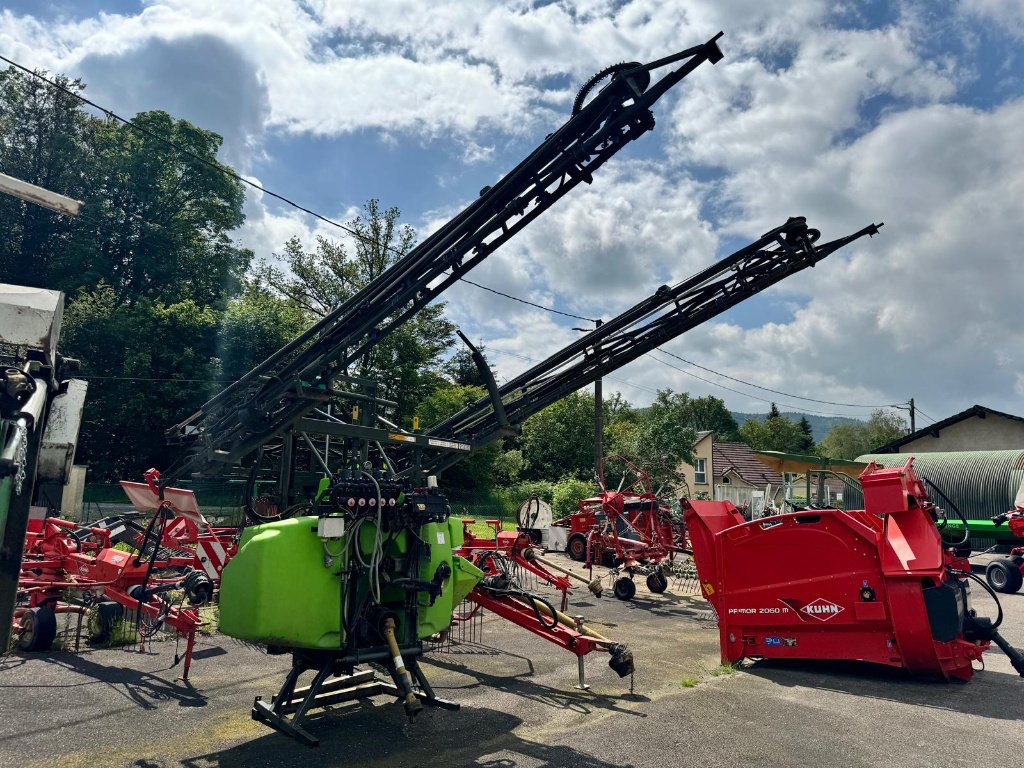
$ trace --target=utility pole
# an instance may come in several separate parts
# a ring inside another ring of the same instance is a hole
[[[602,377],[595,380],[594,388],[595,402],[595,414],[594,418],[595,438],[595,480],[600,482],[600,475],[601,461],[603,457],[603,406]],[[604,322],[600,319],[595,319],[595,329],[599,329]],[[585,328],[573,327],[572,330],[588,333],[590,329]],[[594,353],[596,359],[599,355],[599,347],[595,344]]]
[[[912,396],[909,401],[910,425],[910,433],[912,434],[916,431],[915,420],[915,402]]]
[[[595,473],[595,477],[600,478],[600,471],[601,461],[603,457],[603,403],[602,378],[599,377],[595,382]],[[601,318],[595,321],[597,330],[601,327],[602,323]]]

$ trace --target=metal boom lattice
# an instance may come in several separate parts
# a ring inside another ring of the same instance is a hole
[[[580,94],[570,119],[548,137],[531,154],[460,213],[377,278],[278,352],[206,403],[202,409],[168,431],[168,440],[193,446],[187,456],[161,478],[162,487],[215,462],[235,463],[283,432],[334,395],[334,377],[435,298],[581,182],[591,183],[594,172],[627,144],[655,127],[650,107],[671,88],[705,61],[714,63],[723,58],[717,44],[720,33],[707,42],[650,63],[619,65],[600,74],[610,80],[586,105],[581,102],[597,81],[593,79]],[[678,62],[683,62],[652,84],[651,72]]]

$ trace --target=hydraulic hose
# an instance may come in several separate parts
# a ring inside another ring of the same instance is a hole
[[[1011,664],[1021,677],[1024,677],[1024,653],[1013,646],[999,633],[998,628],[1002,623],[1004,616],[1000,600],[993,589],[985,581],[973,573],[950,570],[956,576],[963,575],[981,585],[988,593],[996,603],[998,613],[996,619],[974,615],[970,612],[966,615],[966,620],[970,625],[978,639],[993,641],[1008,658]],[[964,594],[965,604],[967,596],[965,587],[958,577],[957,582]]]
[[[922,476],[922,480],[930,486],[941,498],[957,515],[963,524],[964,528],[963,538],[957,542],[950,542],[943,540],[946,545],[954,548],[962,546],[968,542],[970,538],[970,532],[968,526],[968,521],[966,517],[956,504],[933,482],[926,477]],[[939,529],[941,539],[941,532],[945,526],[945,522]]]
[[[399,648],[395,634],[396,623],[393,617],[389,616],[383,622],[383,633],[391,653],[395,671],[395,677],[404,696],[404,709],[411,722],[424,707],[413,691],[412,676],[406,667]]]

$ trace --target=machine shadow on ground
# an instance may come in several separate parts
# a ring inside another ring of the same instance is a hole
[[[850,661],[806,661],[762,660],[744,665],[744,672],[783,687],[803,687],[845,694],[864,699],[875,699],[996,719],[1014,721],[1024,720],[1024,683],[1018,675],[989,669],[976,673],[970,683],[914,680],[903,670]]]
[[[582,690],[557,688],[537,683],[530,679],[532,671],[513,675],[504,674],[490,674],[466,666],[456,661],[434,658],[428,660],[430,665],[442,669],[463,674],[476,679],[474,683],[449,687],[435,684],[435,689],[455,691],[479,688],[508,693],[535,703],[561,710],[566,710],[588,715],[596,709],[644,718],[647,714],[619,706],[619,700],[630,702],[643,702],[651,700],[644,695],[628,693],[628,678],[623,680],[624,688],[622,694],[614,697]],[[567,667],[567,675],[571,675],[576,669]]]
[[[251,768],[255,766],[358,766],[389,768],[435,765],[465,766],[469,768],[514,768],[523,764],[538,768],[635,768],[629,764],[611,763],[569,746],[544,744],[518,737],[513,731],[523,723],[518,717],[491,709],[468,707],[457,713],[425,711],[412,726],[398,724],[405,718],[400,707],[359,702],[310,718],[309,730],[322,740],[318,748],[303,747],[279,734],[269,734],[231,748],[187,758],[176,764],[188,768]],[[159,762],[139,760],[131,768],[170,768]]]
[[[207,697],[192,686],[190,682],[174,679],[174,666],[156,672],[144,671],[125,666],[111,665],[112,654],[106,652],[99,663],[90,659],[88,654],[65,652],[54,652],[47,654],[33,654],[32,659],[61,667],[88,679],[62,684],[47,682],[36,684],[12,684],[0,683],[0,691],[27,687],[53,689],[79,687],[99,684],[106,685],[142,709],[156,709],[161,704],[172,701],[183,707],[201,707],[206,705]],[[125,650],[119,652],[128,655],[138,654],[137,651]],[[125,661],[132,660],[126,656]]]
[[[655,595],[644,593],[638,593],[630,600],[624,603],[627,608],[634,611],[638,610],[657,616],[684,618],[700,621],[709,620],[711,605],[700,596],[692,595],[678,595],[668,592]]]

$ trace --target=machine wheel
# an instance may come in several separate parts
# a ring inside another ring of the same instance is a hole
[[[989,584],[995,591],[1005,593],[1014,593],[1020,590],[1024,580],[1024,574],[1010,560],[1000,559],[990,563],[986,570],[986,578]]]
[[[620,577],[614,582],[613,591],[616,598],[625,601],[632,599],[636,592],[636,585],[629,577]]]
[[[44,606],[27,609],[21,618],[22,629],[17,642],[18,648],[24,651],[48,651],[52,646],[57,632],[56,614],[51,608]]]
[[[587,544],[586,537],[581,534],[575,534],[569,537],[566,547],[566,552],[571,559],[575,561],[581,562],[585,561],[587,552]]]
[[[668,588],[668,581],[664,574],[659,571],[655,571],[647,576],[646,583],[649,590],[653,593],[661,594]]]

